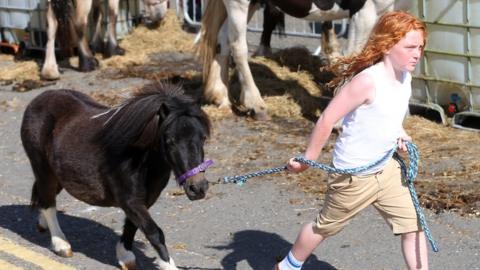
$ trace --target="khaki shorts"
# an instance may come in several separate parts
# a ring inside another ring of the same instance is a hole
[[[394,234],[399,234],[421,230],[413,203],[407,186],[402,183],[400,165],[393,159],[388,162],[383,171],[373,174],[363,176],[343,175],[335,174],[330,176],[328,182],[328,188],[323,208],[317,216],[314,226],[314,231],[325,237],[333,235],[339,232],[355,215],[368,206],[372,204],[381,214],[393,231]]]

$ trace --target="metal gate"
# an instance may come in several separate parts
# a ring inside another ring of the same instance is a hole
[[[16,53],[21,43],[28,50],[44,50],[47,41],[46,32],[47,25],[46,20],[46,6],[47,0],[0,0],[0,35],[1,41],[0,46],[4,46],[11,47]],[[120,0],[119,13],[116,26],[117,37],[121,38],[127,34],[133,26],[134,18],[141,14],[141,3],[137,0]],[[108,23],[108,16],[104,16],[104,24]],[[106,13],[109,9],[105,7]]]

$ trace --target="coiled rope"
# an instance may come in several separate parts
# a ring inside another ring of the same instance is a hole
[[[368,165],[350,169],[338,169],[328,165],[320,163],[300,157],[296,157],[294,160],[308,165],[317,169],[323,170],[329,173],[348,174],[357,174],[365,171],[393,157],[400,164],[403,178],[408,187],[414,206],[422,228],[434,252],[438,252],[438,247],[430,232],[417,195],[414,185],[414,181],[418,173],[418,169],[419,155],[417,147],[412,143],[407,141],[406,143],[409,160],[409,164],[408,168],[404,161],[397,152],[398,145],[396,145],[382,158]],[[250,178],[286,171],[287,167],[285,164],[284,166],[276,167],[263,170],[242,175],[228,176],[223,177],[223,183],[235,183],[242,186]]]

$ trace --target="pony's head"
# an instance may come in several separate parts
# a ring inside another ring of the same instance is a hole
[[[148,26],[155,26],[159,24],[164,18],[166,15],[168,7],[168,1],[166,0],[143,0],[143,11],[142,17],[143,23],[147,25]]]
[[[121,163],[127,160],[133,160],[132,164],[143,163],[154,164],[148,166],[160,167],[173,170],[179,184],[182,185],[189,199],[194,200],[204,198],[208,189],[208,183],[204,172],[209,162],[204,160],[204,144],[210,133],[210,123],[207,115],[193,99],[185,95],[181,87],[168,84],[156,83],[144,87],[129,99],[115,109],[105,114],[106,120],[102,131],[99,135],[99,139],[114,161],[110,166],[117,169]]]
[[[160,128],[161,142],[167,161],[170,165],[177,179],[178,184],[182,185],[189,199],[193,200],[200,199],[204,197],[208,188],[208,181],[206,180],[204,170],[211,164],[210,161],[204,161],[204,144],[210,133],[210,125],[205,113],[200,108],[200,107],[184,97],[177,96],[164,103],[161,108],[160,117],[164,119]]]

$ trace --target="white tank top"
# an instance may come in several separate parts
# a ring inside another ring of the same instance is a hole
[[[404,72],[401,84],[395,87],[388,83],[380,62],[362,71],[369,73],[374,82],[375,88],[375,96],[373,101],[369,104],[363,104],[356,109],[345,116],[342,125],[342,132],[335,144],[333,158],[333,164],[336,168],[349,169],[369,165],[385,156],[394,146],[402,131],[402,124],[408,108],[408,104],[411,93],[411,76],[409,72]],[[363,175],[379,172],[386,164],[388,160],[360,174]]]

